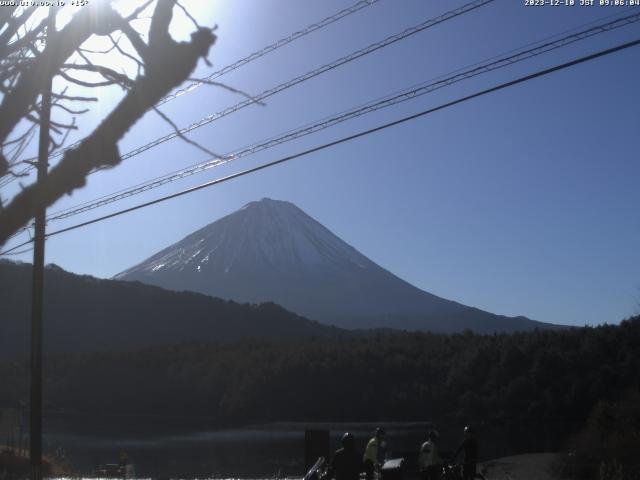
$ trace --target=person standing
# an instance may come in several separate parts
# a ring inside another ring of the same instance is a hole
[[[355,449],[355,440],[352,434],[348,432],[343,435],[341,441],[342,447],[335,452],[328,470],[324,478],[328,479],[335,478],[335,480],[359,480],[360,473],[363,469],[362,458]]]
[[[129,457],[126,453],[122,452],[120,455],[120,459],[119,466],[120,473],[124,479],[131,479],[135,478],[135,470],[133,465]]]
[[[463,471],[463,480],[473,480],[476,473],[476,467],[478,459],[478,443],[471,426],[465,426],[464,431],[464,438],[461,444],[458,448],[453,458],[454,460],[462,450],[464,452]]]
[[[419,468],[421,475],[424,480],[435,480],[439,478],[443,463],[437,447],[436,442],[438,435],[437,431],[432,430],[428,434],[428,440],[422,444],[418,458]]]
[[[377,427],[374,437],[371,438],[367,444],[363,458],[363,465],[367,480],[372,480],[375,469],[383,464],[386,444],[384,440],[386,435],[383,429]]]

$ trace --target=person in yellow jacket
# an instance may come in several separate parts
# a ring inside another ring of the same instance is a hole
[[[386,446],[385,437],[385,432],[381,428],[377,428],[374,437],[371,438],[367,444],[363,458],[363,465],[367,480],[372,480],[375,469],[383,464]]]
[[[443,461],[439,453],[436,443],[438,436],[438,431],[433,430],[428,433],[428,440],[421,445],[418,461],[421,477],[425,480],[438,480],[443,465]]]

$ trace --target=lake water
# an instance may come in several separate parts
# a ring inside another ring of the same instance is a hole
[[[330,431],[332,451],[339,447],[340,438],[345,431],[353,432],[358,448],[361,452],[377,425],[358,423],[279,423],[230,429],[208,429],[205,422],[193,420],[167,419],[92,419],[71,422],[58,419],[45,423],[45,450],[51,452],[61,447],[70,462],[79,473],[88,474],[99,465],[118,462],[120,452],[126,452],[134,464],[137,476],[148,478],[252,478],[299,477],[304,474],[304,433],[306,429],[325,429]],[[558,450],[568,427],[564,425],[506,425],[483,426],[478,434],[482,459],[489,459],[517,453]],[[387,439],[393,456],[404,456],[409,460],[414,455],[431,427],[429,422],[380,424],[387,432]],[[440,433],[439,446],[444,453],[454,451],[461,438],[461,426],[448,426],[442,422],[436,426]]]

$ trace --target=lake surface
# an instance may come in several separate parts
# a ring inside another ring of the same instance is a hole
[[[229,429],[207,429],[206,422],[191,419],[111,418],[67,420],[59,418],[45,421],[45,451],[52,452],[61,448],[72,465],[81,474],[88,474],[99,465],[118,462],[119,454],[125,451],[134,463],[137,477],[154,478],[254,478],[299,477],[304,474],[304,434],[306,429],[329,429],[332,451],[339,447],[340,438],[345,431],[353,432],[358,448],[361,452],[377,425],[365,423],[278,423]],[[562,447],[561,440],[569,427],[565,425],[511,425],[483,426],[479,431],[480,453],[484,460],[523,452],[556,451]],[[383,423],[381,425],[387,432],[388,444],[393,456],[403,456],[410,462],[432,426],[431,422],[405,423]],[[441,422],[435,426],[440,433],[439,446],[443,452],[453,452],[461,439],[461,426],[451,426]]]

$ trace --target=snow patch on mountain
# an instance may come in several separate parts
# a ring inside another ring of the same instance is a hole
[[[331,268],[343,268],[344,262],[366,269],[370,261],[290,202],[264,199],[258,202],[250,202],[237,211],[195,232],[173,246],[160,252],[144,262],[120,274],[115,278],[124,278],[132,272],[156,273],[160,270],[190,270],[202,271],[208,268],[221,268],[227,274],[240,262],[252,261],[262,267],[280,270],[304,270],[316,267]]]

